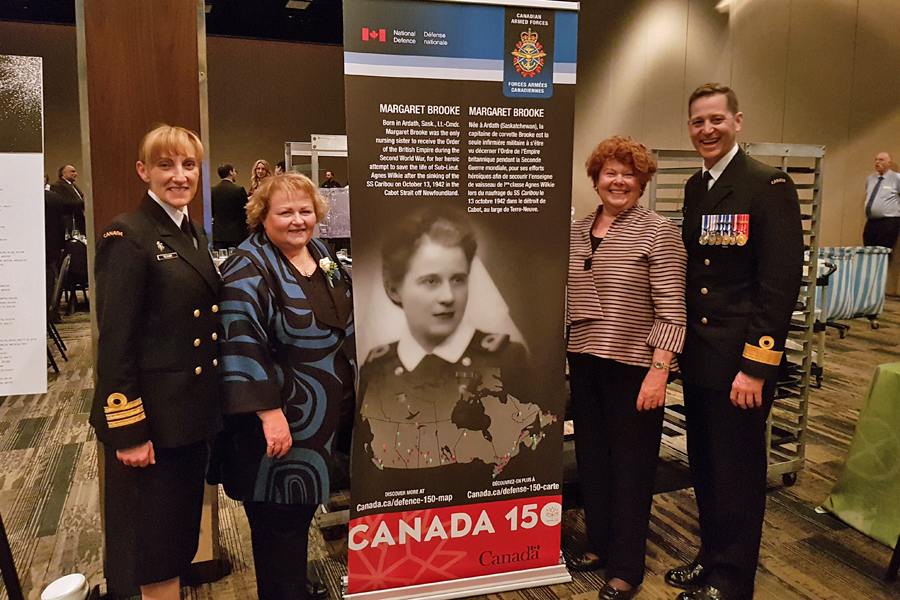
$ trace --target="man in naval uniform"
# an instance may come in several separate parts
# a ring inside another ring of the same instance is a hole
[[[683,379],[690,468],[698,505],[701,545],[695,561],[667,572],[665,582],[684,589],[677,600],[748,600],[752,598],[764,515],[767,467],[766,422],[773,400],[790,319],[797,301],[801,280],[804,246],[798,196],[789,175],[746,156],[734,142],[743,117],[733,90],[718,84],[707,84],[694,91],[689,100],[689,133],[694,146],[703,158],[703,168],[685,184],[683,239],[688,255],[686,283],[687,331],[683,353],[678,357]]]

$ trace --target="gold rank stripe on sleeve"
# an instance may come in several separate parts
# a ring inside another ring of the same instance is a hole
[[[780,365],[783,352],[770,350],[760,347],[745,343],[743,354],[743,357],[756,362],[764,364],[776,366]]]
[[[112,429],[140,422],[146,418],[143,407],[141,397],[128,402],[126,395],[119,393],[113,393],[108,397],[107,404],[104,408],[108,427]]]

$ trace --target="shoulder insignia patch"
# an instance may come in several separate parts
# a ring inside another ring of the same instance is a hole
[[[373,348],[369,353],[366,360],[367,363],[386,355],[390,349],[390,345],[383,345]]]
[[[494,334],[489,334],[484,337],[481,342],[481,347],[489,352],[496,352],[502,348],[510,337],[506,334],[496,333]]]
[[[114,236],[124,236],[123,232],[116,230],[112,230],[104,233],[102,237],[106,238]]]
[[[133,424],[146,419],[141,398],[129,401],[125,395],[121,393],[113,393],[108,396],[107,403],[104,409],[108,427],[111,429]]]
[[[771,181],[770,184],[773,185],[780,183],[786,183],[786,179],[784,178],[776,178]]]

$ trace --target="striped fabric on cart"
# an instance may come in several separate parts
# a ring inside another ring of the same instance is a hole
[[[820,272],[824,262],[836,264],[837,270],[830,276],[827,287],[816,289],[816,305],[821,311],[821,320],[828,322],[836,320],[860,317],[876,317],[882,310],[884,305],[890,249],[882,247],[821,247],[818,256]]]

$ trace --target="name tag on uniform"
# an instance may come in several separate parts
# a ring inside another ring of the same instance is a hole
[[[176,252],[172,252],[170,253],[158,254],[157,256],[157,260],[160,261],[177,258],[178,254]]]

